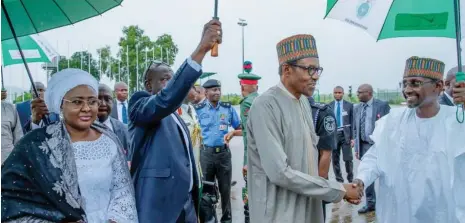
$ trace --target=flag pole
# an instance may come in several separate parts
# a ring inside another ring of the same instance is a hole
[[[68,57],[67,64],[68,66],[66,67],[70,68],[70,57],[71,57],[69,53],[70,53],[70,44],[68,40]]]
[[[59,72],[59,68],[60,56],[61,58],[60,54],[59,52],[56,58],[57,58],[56,66],[57,68],[57,72]],[[57,40],[57,42],[57,53],[58,51],[59,45]]]
[[[135,46],[136,48],[136,91],[140,90],[139,89],[139,71],[138,56],[138,44],[137,42]]]
[[[126,50],[126,54],[127,70],[127,84],[129,88],[130,89],[131,89],[130,86],[130,75],[129,60],[129,46],[128,44]]]
[[[83,70],[83,53],[82,48],[81,46],[80,59],[80,69]]]

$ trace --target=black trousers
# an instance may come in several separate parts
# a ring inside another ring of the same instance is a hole
[[[221,199],[222,217],[220,221],[223,222],[232,222],[230,194],[231,192],[232,168],[231,157],[231,153],[229,148],[225,146],[219,147],[212,147],[204,146],[200,153],[200,159],[204,180],[207,181],[214,182],[216,177],[217,181]],[[215,193],[212,190],[211,193]]]
[[[341,151],[342,149],[343,158],[345,165],[345,169],[347,174],[347,178],[348,182],[352,182],[353,180],[353,156],[350,144],[350,140],[349,142],[345,139],[344,131],[338,131],[337,134],[337,145],[336,150],[332,151],[332,158],[333,170],[337,181],[342,183],[344,180],[342,176],[340,164],[340,157]]]
[[[374,184],[374,182],[365,190],[366,198],[366,203],[368,207],[375,207],[376,203],[375,182]],[[369,150],[372,145],[369,143],[362,141],[360,143],[360,159],[362,158],[365,153]]]

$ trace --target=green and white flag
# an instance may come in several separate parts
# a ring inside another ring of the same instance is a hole
[[[455,0],[328,0],[327,3],[326,17],[343,21],[359,28],[367,32],[377,40],[401,37],[437,37],[456,38],[456,33],[455,10],[454,6]],[[457,9],[458,12],[465,10],[465,1]],[[465,32],[462,30],[462,37]],[[462,0],[457,1],[462,2]]]
[[[45,41],[45,39],[38,35],[31,35],[18,38],[21,48],[27,63],[43,62],[50,63],[54,57],[58,56],[57,52]],[[24,63],[22,62],[21,55],[13,38],[8,40],[2,41],[2,47],[3,65],[5,66]]]

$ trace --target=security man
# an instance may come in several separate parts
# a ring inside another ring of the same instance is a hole
[[[248,118],[248,113],[251,107],[253,102],[258,96],[258,80],[262,78],[255,74],[251,74],[252,67],[252,63],[249,61],[245,61],[243,66],[244,70],[244,73],[239,74],[238,77],[240,79],[239,83],[241,87],[241,93],[243,97],[240,103],[240,115],[241,119],[242,131],[238,131],[230,132],[225,139],[228,143],[232,138],[234,136],[243,136],[244,148],[244,155],[243,168],[242,172],[246,185],[242,189],[242,196],[244,204],[244,215],[245,219],[244,223],[250,223],[248,203],[247,182],[247,131],[246,127]]]
[[[319,151],[319,176],[328,179],[328,174],[331,162],[331,157],[332,151],[336,149],[337,144],[336,131],[336,120],[335,115],[328,105],[317,103],[314,101],[313,97],[309,97],[309,102],[311,106],[313,119],[316,133],[319,137],[317,148]],[[326,210],[325,206],[329,203],[323,201],[323,208],[324,218],[326,218]]]
[[[232,222],[230,194],[231,188],[232,172],[231,153],[224,136],[228,134],[229,125],[240,132],[241,124],[239,118],[235,110],[229,102],[221,102],[221,84],[218,80],[210,79],[202,85],[206,92],[206,96],[207,100],[194,106],[196,110],[202,131],[202,135],[204,146],[200,153],[200,159],[204,180],[214,182],[216,177],[221,198],[222,214],[221,222]]]

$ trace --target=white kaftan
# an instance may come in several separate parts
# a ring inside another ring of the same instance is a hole
[[[379,178],[379,189],[377,193],[376,214],[378,223],[391,223],[395,222],[410,223],[452,223],[465,222],[463,209],[465,201],[465,169],[458,170],[458,165],[464,167],[465,145],[465,124],[459,124],[455,118],[455,107],[441,106],[439,113],[432,118],[424,119],[417,117],[415,109],[405,108],[392,109],[388,115],[376,122],[376,127],[371,137],[375,144],[364,156],[359,166],[357,178],[362,180],[366,187]]]
[[[128,223],[137,222],[137,215],[134,198],[127,187],[122,187],[119,183],[124,176],[122,169],[128,166],[121,166],[117,159],[118,154],[117,150],[117,146],[113,140],[106,135],[102,134],[96,141],[84,141],[72,143],[74,151],[77,170],[79,187],[83,202],[83,208],[86,214],[88,223],[96,223],[107,222],[111,219],[119,223]]]

